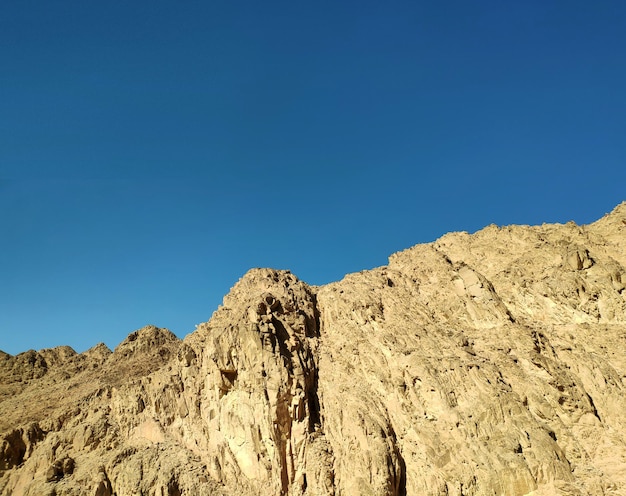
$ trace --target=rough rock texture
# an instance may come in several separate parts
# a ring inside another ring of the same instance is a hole
[[[455,233],[391,256],[387,266],[346,276],[342,281],[312,288],[287,271],[252,269],[234,287],[210,320],[180,342],[170,331],[150,326],[134,332],[112,352],[102,344],[80,355],[65,347],[11,356],[0,352],[0,493],[4,495],[311,495],[626,495],[626,203],[591,225],[490,226],[474,234]]]

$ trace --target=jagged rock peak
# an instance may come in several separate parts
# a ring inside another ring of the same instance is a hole
[[[43,356],[49,366],[63,363],[77,354],[75,350],[68,346],[60,346],[52,348],[44,349],[39,351],[39,355]]]
[[[113,353],[104,343],[100,342],[91,348],[82,353],[85,357],[90,359],[102,361],[109,357]]]
[[[25,363],[32,363],[35,358],[33,357],[40,357],[44,359],[48,366],[63,362],[76,355],[75,350],[70,347],[65,345],[52,348],[46,348],[36,351],[31,349],[13,356],[7,353],[0,351],[0,357],[7,359],[12,358],[17,361],[21,361]]]
[[[179,338],[166,328],[159,328],[153,325],[148,325],[129,334],[114,350],[114,355],[128,355],[140,351],[149,351],[163,345],[179,342]]]

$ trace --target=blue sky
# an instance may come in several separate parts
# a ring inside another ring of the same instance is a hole
[[[12,353],[66,344],[81,352],[103,340],[112,349],[131,331],[148,324],[166,327],[182,337],[209,318],[231,286],[251,267],[285,268],[313,285],[340,279],[347,273],[384,265],[389,254],[455,230],[475,231],[491,223],[592,222],[626,199],[626,3],[618,1],[264,2],[189,1],[79,2],[6,1],[0,21],[0,349]]]

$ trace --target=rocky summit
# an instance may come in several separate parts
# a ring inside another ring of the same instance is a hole
[[[0,357],[0,494],[17,496],[252,495],[467,495],[626,495],[626,202],[590,225],[489,226],[474,234],[450,233],[430,244],[421,244],[391,256],[386,266],[346,276],[343,280],[319,287],[307,285],[287,270],[253,269],[237,282],[211,319],[181,341],[167,330],[151,326],[135,331],[113,351],[101,344],[79,355],[67,346]]]

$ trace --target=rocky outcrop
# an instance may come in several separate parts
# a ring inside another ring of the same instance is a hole
[[[387,266],[346,276],[343,280],[321,287],[310,287],[287,271],[252,269],[233,288],[213,317],[181,341],[168,331],[150,326],[134,332],[112,352],[101,345],[80,355],[67,348],[0,356],[2,395],[0,399],[0,493],[8,495],[185,495],[208,494],[342,495],[353,494],[388,495],[626,495],[626,401],[624,397],[626,361],[626,203],[591,225],[490,226],[474,234],[451,233],[430,244],[419,245],[391,256]]]

